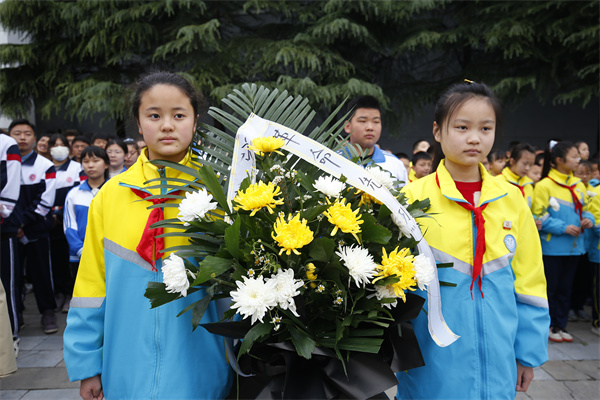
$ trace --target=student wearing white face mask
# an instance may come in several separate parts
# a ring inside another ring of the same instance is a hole
[[[74,277],[70,276],[69,249],[63,228],[64,205],[67,193],[75,186],[79,185],[85,177],[81,164],[69,159],[70,149],[68,140],[61,134],[53,134],[49,141],[50,152],[56,171],[56,198],[52,209],[53,225],[50,235],[52,269],[54,278],[54,289],[57,305],[57,310],[68,311],[74,282]]]

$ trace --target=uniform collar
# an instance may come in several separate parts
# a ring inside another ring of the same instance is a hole
[[[136,162],[130,168],[113,179],[118,178],[120,185],[136,188],[156,195],[161,194],[159,189],[148,189],[144,188],[144,183],[152,179],[161,178],[175,178],[187,180],[191,183],[197,180],[198,178],[170,167],[160,168],[149,161],[147,155],[147,147],[141,153]],[[189,166],[191,159],[191,151],[189,150],[179,164]],[[169,184],[183,187],[188,185],[180,182],[170,181]],[[153,186],[159,184],[156,182],[152,182],[147,186]],[[179,189],[173,189],[169,191],[178,190]]]
[[[522,177],[519,176],[515,173],[508,167],[505,167],[502,172],[502,175],[506,178],[508,182],[518,186],[522,187],[528,184],[533,184],[533,182],[530,178],[526,176]]]
[[[482,187],[480,200],[478,206],[482,205],[498,199],[507,195],[507,191],[490,175],[480,162],[479,167],[482,178]],[[468,203],[457,188],[455,183],[445,166],[445,160],[442,159],[436,171],[438,177],[440,189],[443,196],[453,201],[461,202]]]
[[[375,145],[374,147],[374,151],[370,158],[376,163],[380,163],[385,162],[385,156],[383,152],[379,147]]]
[[[574,176],[572,172],[569,172],[569,174],[564,174],[553,168],[552,167],[547,175],[556,182],[564,185],[571,186],[575,185],[581,181],[580,179]]]

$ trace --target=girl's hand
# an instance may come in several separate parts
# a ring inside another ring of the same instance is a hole
[[[565,234],[571,235],[575,237],[577,237],[580,235],[581,231],[580,227],[578,227],[574,225],[568,225],[565,230]]]
[[[81,381],[80,388],[80,395],[83,400],[104,400],[100,375],[96,375],[96,376],[85,379]]]
[[[542,225],[542,221],[539,219],[535,219],[535,223],[538,230],[541,230]]]
[[[534,375],[533,368],[524,366],[517,360],[517,375],[516,390],[524,392],[527,391],[529,385],[533,379]]]
[[[590,219],[586,218],[583,218],[581,222],[581,228],[586,229],[592,228],[593,226],[593,225]]]

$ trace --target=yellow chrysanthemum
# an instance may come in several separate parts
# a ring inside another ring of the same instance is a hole
[[[284,203],[283,199],[278,199],[274,198],[281,193],[280,188],[271,182],[267,185],[261,181],[257,184],[253,184],[244,191],[239,191],[234,199],[234,201],[240,205],[233,208],[236,210],[240,208],[248,211],[252,210],[250,216],[254,216],[261,208],[266,207],[269,213],[273,214],[273,208]]]
[[[281,155],[285,155],[277,150],[285,144],[284,140],[280,138],[268,137],[259,137],[252,140],[252,145],[247,147],[261,156],[267,153],[275,152]]]
[[[282,248],[279,253],[280,256],[285,251],[288,256],[292,251],[299,256],[301,254],[296,250],[310,243],[314,238],[313,233],[307,225],[307,220],[305,219],[300,220],[300,214],[298,213],[292,218],[291,213],[288,217],[288,221],[287,223],[282,215],[278,217],[274,226],[274,233],[272,233],[272,237],[278,244]]]
[[[372,203],[379,204],[384,204],[376,198],[363,191],[359,189],[354,189],[356,190],[355,195],[360,195],[361,197],[359,203],[359,207],[363,205],[368,205]]]
[[[350,204],[345,204],[346,199],[342,199],[341,201],[337,200],[335,202],[328,210],[322,213],[328,218],[329,222],[335,226],[331,233],[332,236],[337,233],[338,229],[345,233],[351,233],[360,244],[360,241],[356,234],[361,232],[360,224],[364,222],[358,214],[359,210],[352,211]]]
[[[309,280],[316,280],[318,276],[315,272],[316,268],[314,264],[313,263],[309,263],[308,265],[307,263],[307,268],[306,275]],[[317,286],[317,284],[313,282],[310,283],[310,284],[312,288],[316,288]]]
[[[405,248],[399,251],[397,246],[388,256],[384,247],[381,265],[378,265],[379,272],[377,277],[373,282],[387,277],[394,276],[399,278],[399,281],[390,285],[393,289],[396,296],[401,298],[406,302],[405,290],[415,290],[414,287],[417,283],[415,277],[416,272],[413,263],[415,257],[410,254],[410,248]]]
[[[315,266],[313,263],[309,263],[308,265],[307,263],[307,268],[306,275],[309,280],[316,280],[317,278],[317,274],[315,274],[316,267]]]

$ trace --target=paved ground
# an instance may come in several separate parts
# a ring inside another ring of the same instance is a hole
[[[69,383],[64,364],[62,337],[66,323],[66,314],[57,313],[60,330],[57,334],[45,335],[42,330],[33,295],[28,295],[26,301],[25,326],[21,333],[21,351],[17,361],[19,370],[15,374],[0,380],[0,400],[79,400],[79,382]],[[545,400],[556,399],[593,400],[600,399],[600,337],[591,334],[589,322],[571,322],[568,328],[575,338],[574,343],[549,343],[549,362],[535,370],[535,378],[526,394],[519,393],[516,400]],[[394,394],[392,389],[389,394]]]

